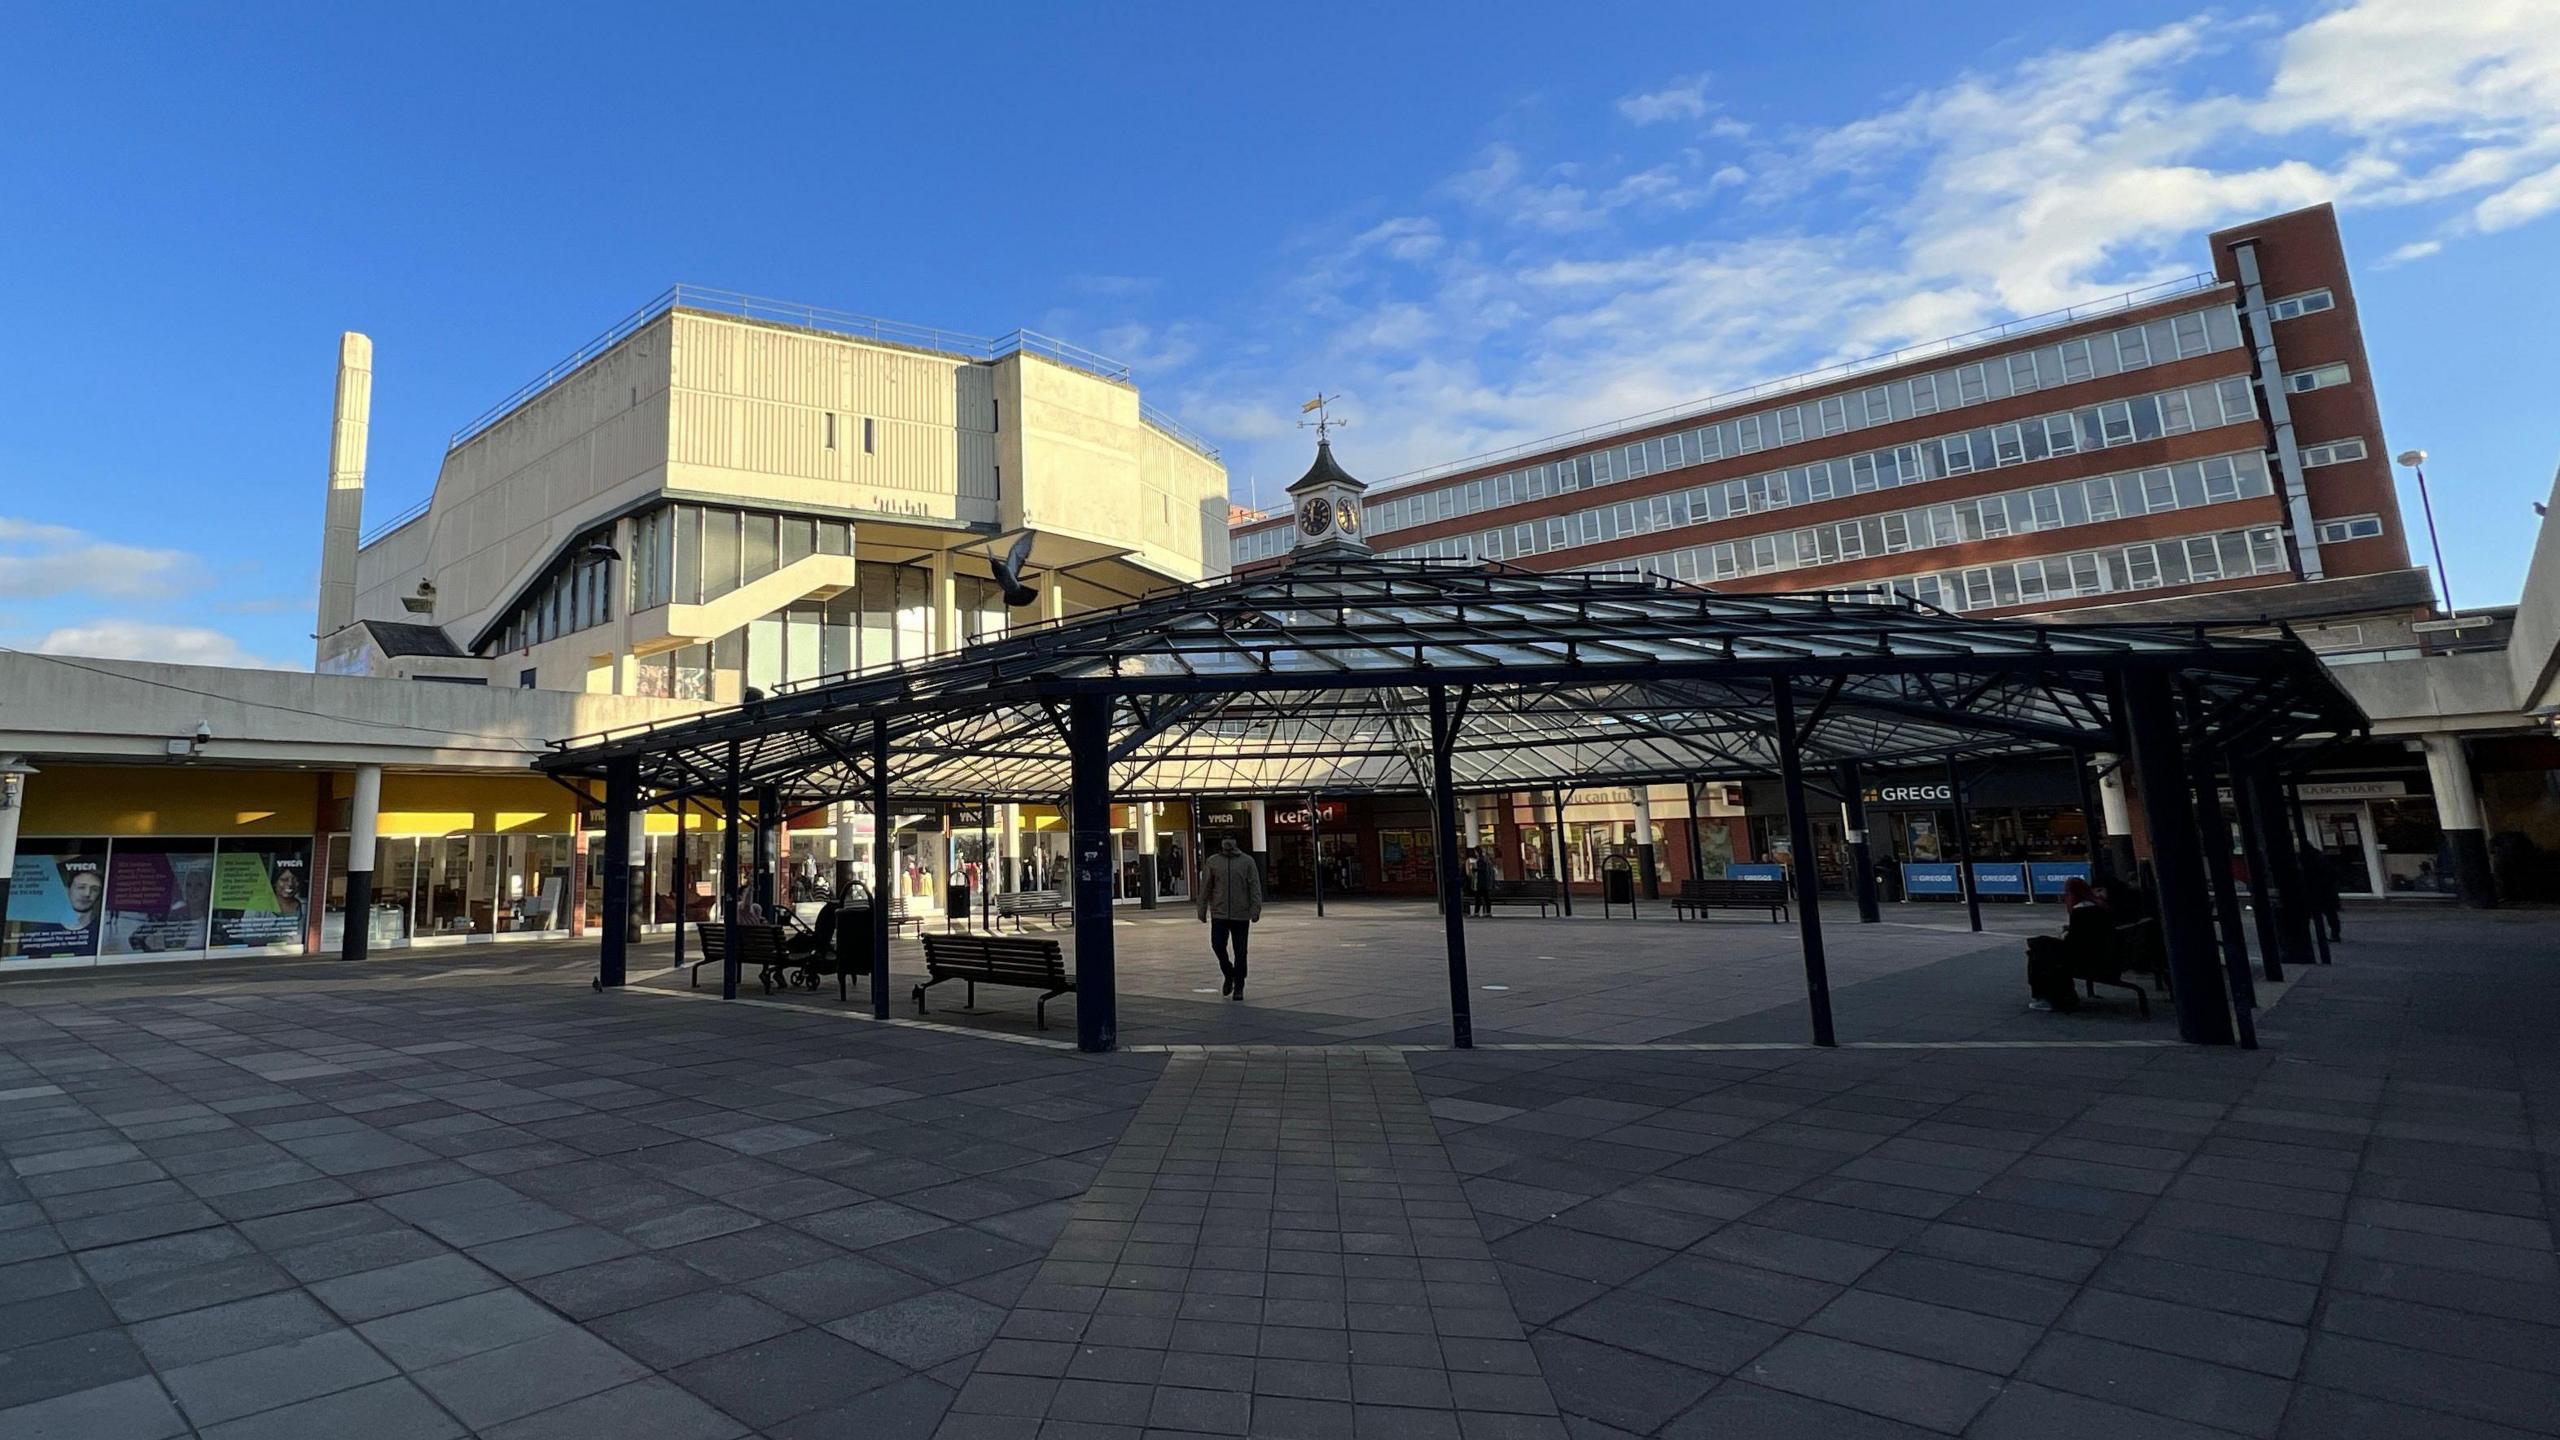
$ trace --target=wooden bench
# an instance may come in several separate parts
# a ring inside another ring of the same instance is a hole
[[[1008,985],[1042,990],[1035,1013],[1039,1027],[1045,1029],[1045,1001],[1075,991],[1075,981],[1066,974],[1062,950],[1057,940],[1041,937],[925,933],[921,937],[928,979],[914,986],[912,994],[920,1014],[926,1011],[925,990],[947,980],[961,980],[968,988],[967,1006],[973,1009],[975,984]]]
[[[1073,905],[1061,892],[1054,890],[1001,892],[994,897],[996,920],[1012,919],[1018,932],[1022,930],[1024,917],[1035,915],[1046,918],[1054,930],[1073,918]]]
[[[791,962],[785,930],[779,926],[742,924],[738,927],[739,959],[742,974],[747,966],[756,966],[760,985],[768,995],[782,982],[784,967]],[[706,965],[724,966],[727,958],[727,925],[717,919],[705,922],[697,929],[701,955],[691,968],[690,983],[698,988],[700,970]]]
[[[1786,881],[1771,879],[1717,878],[1695,878],[1682,881],[1674,903],[1675,918],[1686,918],[1690,911],[1702,918],[1712,909],[1755,909],[1768,911],[1774,924],[1787,918],[1789,903]]]
[[[1481,897],[1487,905],[1509,905],[1536,906],[1542,915],[1560,905],[1558,882],[1547,878],[1496,878]]]

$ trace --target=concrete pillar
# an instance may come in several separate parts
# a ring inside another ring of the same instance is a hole
[[[1016,803],[1008,803],[999,807],[999,845],[1002,879],[996,893],[1013,893],[1021,888],[1020,861],[1020,806]]]
[[[2422,737],[2436,808],[2461,904],[2487,909],[2497,903],[2477,790],[2461,737],[2442,733]],[[2284,822],[2299,831],[2299,811],[2289,811]]]
[[[333,637],[356,620],[356,565],[360,538],[369,431],[372,346],[367,336],[353,331],[342,333],[332,421],[321,579],[316,628],[317,658],[326,657]]]
[[[1159,902],[1159,883],[1156,834],[1157,804],[1150,800],[1137,802],[1139,893],[1142,909],[1156,909]]]
[[[24,791],[30,777],[37,772],[18,756],[0,755],[0,927],[5,927],[22,811]]]
[[[856,874],[852,858],[854,847],[859,843],[856,817],[860,812],[856,806],[840,801],[834,805],[835,856],[833,881],[834,891],[840,901],[849,893]]]
[[[1269,849],[1267,802],[1260,799],[1247,800],[1247,809],[1249,828],[1249,848],[1267,877],[1269,873],[1268,857]]]
[[[962,643],[957,603],[956,580],[951,551],[936,551],[930,562],[930,599],[935,653],[948,653],[958,650]]]
[[[1648,900],[1659,900],[1661,892],[1659,868],[1653,836],[1653,814],[1649,788],[1639,783],[1631,791],[1634,815],[1637,874],[1641,897]]]
[[[365,960],[369,943],[372,880],[377,848],[382,772],[380,765],[361,765],[355,770],[350,806],[348,865],[341,957],[349,961]]]
[[[2137,872],[2132,833],[2131,813],[2120,756],[2100,752],[2092,757],[2092,763],[2103,771],[2098,782],[2098,794],[2103,820],[2109,872],[2121,876],[2134,876]]]
[[[1060,572],[1052,571],[1042,576],[1039,613],[1041,620],[1052,621],[1062,619],[1066,612],[1064,585],[1064,577]]]

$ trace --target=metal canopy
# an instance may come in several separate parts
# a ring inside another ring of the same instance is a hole
[[[2120,678],[2136,671],[2166,672],[2183,694],[2181,722],[2197,746],[2259,748],[2362,729],[2365,718],[2298,639],[2222,635],[2201,627],[2037,624],[1963,618],[1895,597],[1725,593],[1637,573],[1533,572],[1469,562],[1342,556],[1202,582],[1116,608],[1031,627],[924,662],[801,683],[720,712],[557,742],[536,764],[553,775],[602,778],[617,761],[633,765],[642,804],[771,787],[796,804],[865,794],[874,721],[887,721],[896,800],[1056,799],[1070,788],[1065,701],[1077,695],[1110,698],[1111,793],[1132,799],[1214,793],[1306,794],[1428,790],[1432,777],[1428,692],[1440,686],[1455,700],[1450,761],[1455,787],[1466,792],[1777,774],[1776,690],[1788,687],[1805,765],[1931,763],[1949,756],[2118,748]]]

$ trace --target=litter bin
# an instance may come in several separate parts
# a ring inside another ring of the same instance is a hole
[[[972,890],[968,884],[954,883],[947,889],[946,930],[954,928],[968,928],[971,923]]]
[[[840,997],[849,997],[852,977],[869,975],[875,952],[872,901],[867,890],[857,884],[839,908],[834,939],[835,963],[838,970]]]

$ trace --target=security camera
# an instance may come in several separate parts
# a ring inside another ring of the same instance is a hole
[[[195,728],[194,737],[197,744],[201,745],[209,742],[213,737],[214,732],[208,721],[200,720]]]

